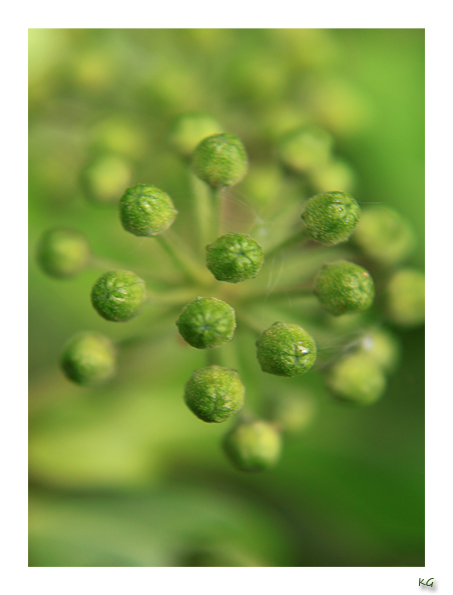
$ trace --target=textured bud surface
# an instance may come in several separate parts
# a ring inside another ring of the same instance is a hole
[[[90,255],[90,251],[88,243],[85,237],[80,233],[76,231],[68,229],[55,229],[47,232],[43,235],[38,245],[37,254],[38,261],[41,267],[48,275],[59,278],[69,277],[73,276],[82,270],[86,265]]]
[[[120,201],[120,216],[122,224],[125,230],[138,236],[151,236],[160,234],[167,230],[172,224],[177,214],[177,212],[170,197],[164,192],[156,187],[142,184],[138,184],[126,190]]]
[[[100,315],[107,320],[112,321],[126,321],[134,317],[138,312],[145,298],[145,282],[132,272],[126,271],[112,271],[106,273],[99,278],[92,288],[91,298],[93,306]]]
[[[210,136],[201,141],[194,151],[192,163],[193,168],[197,176],[214,188],[225,187],[233,185],[240,181],[246,174],[248,166],[248,160],[245,148],[237,136],[230,134],[224,133]]]
[[[279,322],[275,322],[270,328],[263,332],[257,343],[257,355],[262,371],[280,376],[289,377],[297,376],[306,372],[312,367],[316,360],[317,350],[315,342],[311,336],[303,329],[299,325]]]
[[[90,332],[84,332],[76,335],[67,342],[64,348],[61,363],[64,373],[68,378],[76,383],[83,385],[92,385],[100,383],[112,377],[115,373],[116,365],[115,350],[111,342],[104,336],[98,333]]]
[[[424,322],[425,314],[425,277],[423,272],[415,269],[401,269],[391,278],[387,287],[387,309],[392,322],[404,326],[416,326]]]
[[[213,423],[224,422],[243,407],[245,389],[237,373],[233,370],[215,365],[213,365],[195,371],[186,384],[184,398],[188,407],[197,417],[206,422]]]
[[[279,458],[281,450],[281,438],[279,433],[271,424],[261,421],[239,423],[226,437],[224,443],[224,449],[228,457],[235,467],[244,471],[258,471],[268,469],[275,465]]]
[[[170,142],[177,152],[184,157],[191,156],[195,148],[203,139],[207,137],[223,131],[221,125],[213,117],[208,114],[196,112],[182,114],[174,121],[170,136]]]
[[[363,211],[361,219],[354,232],[353,239],[366,255],[384,264],[393,265],[400,263],[412,252],[415,246],[415,235],[409,223],[394,210],[384,205],[370,207]]]
[[[318,195],[311,198],[307,201],[302,217],[304,221],[310,236],[314,239],[325,244],[338,244],[336,243],[347,241],[351,235],[360,217],[360,207],[354,198],[347,193],[335,191]]]
[[[219,347],[232,339],[236,326],[235,310],[226,303],[216,298],[210,298],[198,297],[184,307],[176,323],[180,333],[185,340],[192,346],[201,349],[214,348]]]
[[[321,128],[313,127],[301,127],[286,134],[281,141],[279,145],[279,155],[282,162],[290,168],[296,171],[304,172],[314,167],[324,163],[329,159],[333,142],[329,133]]]
[[[263,263],[264,258],[264,254],[262,249],[254,239],[247,235],[231,233],[220,237],[206,248],[206,256],[207,266],[217,280],[236,283],[251,279],[257,276]]]
[[[386,387],[386,380],[383,372],[381,368],[372,357],[367,354],[359,352],[347,356],[335,364],[332,368],[328,377],[327,382],[330,389],[339,397],[344,400],[363,405],[371,404],[378,400],[382,395]]]
[[[333,263],[324,265],[316,278],[315,287],[315,292],[324,308],[334,315],[339,315],[352,312],[359,312],[367,309],[372,305],[374,298],[374,283],[369,273],[362,267],[354,263],[346,261],[337,261]]]

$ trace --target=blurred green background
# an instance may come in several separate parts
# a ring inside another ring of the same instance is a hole
[[[120,183],[152,183],[169,193],[180,213],[174,229],[190,239],[191,194],[185,165],[172,153],[168,134],[175,116],[190,110],[207,111],[242,139],[250,155],[251,171],[267,171],[266,189],[272,187],[275,136],[306,121],[326,128],[334,136],[336,156],[350,165],[354,178],[354,194],[361,203],[385,203],[394,206],[412,223],[419,240],[410,264],[424,266],[424,30],[396,29],[330,30],[160,30],[33,29],[29,31],[29,364],[30,566],[424,566],[424,330],[396,330],[403,347],[402,361],[382,400],[370,408],[351,408],[330,398],[319,374],[286,380],[266,378],[266,390],[297,392],[307,387],[316,396],[317,410],[313,423],[302,432],[286,438],[281,463],[271,471],[256,475],[239,473],[225,460],[219,443],[227,427],[200,423],[182,403],[183,385],[194,369],[205,365],[204,354],[178,341],[173,316],[154,325],[150,311],[124,325],[109,323],[98,316],[89,303],[90,287],[106,267],[84,271],[72,280],[58,281],[45,276],[36,265],[35,252],[40,235],[50,227],[63,226],[84,231],[97,257],[116,261],[138,273],[145,268],[154,276],[156,291],[166,279],[161,253],[155,246],[122,231],[115,207],[90,203],[80,174],[101,155],[114,156]],[[98,330],[119,341],[148,330],[152,339],[128,344],[122,352],[118,377],[103,388],[89,389],[70,384],[57,365],[66,338],[80,330]],[[250,387],[250,401],[257,402],[264,387],[249,335],[238,337],[241,376]],[[246,178],[236,191],[239,215],[251,216],[244,204],[252,184]],[[260,194],[257,190],[251,209],[260,210]]]

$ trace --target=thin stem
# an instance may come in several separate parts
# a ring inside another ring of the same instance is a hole
[[[222,354],[220,353],[218,348],[214,349],[210,349],[206,350],[206,362],[207,366],[218,365],[222,365]]]
[[[196,175],[190,172],[190,178],[194,201],[193,199],[194,216],[197,231],[194,235],[197,241],[197,249],[200,255],[204,258],[205,254],[205,246],[209,243],[210,233],[210,227],[212,216],[212,209],[210,192],[206,184],[199,179]]]
[[[305,228],[301,230],[290,236],[278,244],[266,253],[265,254],[265,260],[269,260],[276,255],[286,249],[291,247],[308,238],[308,234]]]
[[[191,256],[186,246],[184,246],[179,237],[168,231],[166,233],[155,236],[157,240],[173,261],[178,270],[190,281],[196,284],[207,285],[212,281],[208,272],[195,260]]]
[[[211,231],[212,241],[218,238],[220,234],[222,225],[222,212],[223,192],[224,188],[216,188],[210,187],[211,199]]]

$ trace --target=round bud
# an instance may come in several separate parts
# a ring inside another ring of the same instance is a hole
[[[386,380],[381,367],[370,355],[362,352],[358,352],[349,355],[337,362],[331,369],[327,379],[327,383],[329,387],[340,399],[354,403],[366,405],[371,404],[378,400],[382,395],[386,387]]]
[[[386,206],[378,206],[370,207],[363,211],[361,219],[354,232],[353,239],[365,254],[373,259],[386,265],[395,265],[404,261],[411,253],[415,246],[415,234],[409,223],[394,210]]]
[[[120,200],[120,216],[123,227],[126,231],[138,236],[152,236],[160,234],[167,230],[172,224],[177,214],[177,212],[170,197],[164,192],[156,187],[142,184],[139,184],[127,189]]]
[[[245,389],[237,373],[233,370],[215,365],[213,365],[195,371],[186,384],[184,398],[189,409],[200,419],[209,423],[219,423],[225,421],[240,410],[243,406]]]
[[[268,405],[268,410],[270,418],[274,422],[285,432],[291,434],[299,432],[303,430],[310,425],[316,413],[316,404],[314,399],[310,393],[303,394],[275,395]]]
[[[362,351],[366,353],[381,367],[383,371],[389,373],[395,370],[398,364],[400,355],[400,346],[398,341],[394,334],[383,328],[377,328],[372,330],[363,337],[360,347]]]
[[[224,443],[224,449],[228,457],[234,466],[240,470],[247,471],[258,471],[268,469],[274,466],[279,458],[281,450],[281,437],[279,433],[271,424],[258,420],[256,421],[239,423],[225,438]]]
[[[183,308],[179,317],[176,323],[180,333],[187,343],[196,348],[200,349],[215,348],[219,347],[232,339],[236,326],[235,312],[233,308],[223,301],[215,298],[211,298],[197,297]]]
[[[298,172],[305,172],[324,163],[329,159],[333,143],[332,138],[328,132],[320,128],[303,126],[285,134],[279,144],[278,150],[281,161],[289,168]]]
[[[101,204],[108,204],[117,203],[118,198],[131,181],[131,168],[125,160],[115,155],[100,155],[92,161],[82,170],[80,179],[83,190],[89,200],[94,203]]]
[[[91,299],[93,306],[100,315],[107,320],[112,321],[126,321],[134,317],[138,312],[145,298],[145,282],[132,272],[126,271],[111,271],[102,275],[93,286],[91,294]]]
[[[387,289],[387,308],[391,321],[402,326],[416,326],[424,322],[425,314],[425,277],[423,272],[415,269],[402,269],[393,275],[388,284]]]
[[[214,188],[226,187],[236,184],[245,176],[248,166],[248,160],[245,148],[237,136],[230,134],[225,133],[209,136],[200,142],[193,153],[192,166],[197,176]]]
[[[372,305],[374,298],[374,283],[369,273],[363,267],[351,262],[341,260],[323,266],[316,279],[315,286],[315,292],[324,308],[334,315],[363,311],[367,309]]]
[[[90,251],[88,243],[85,237],[80,233],[76,231],[68,229],[54,229],[47,232],[42,236],[37,249],[37,255],[38,261],[42,269],[49,275],[53,277],[60,278],[70,277],[75,275],[81,271],[87,264],[90,256]]]
[[[198,144],[205,138],[214,134],[222,132],[222,127],[213,117],[208,114],[197,112],[191,112],[179,115],[174,121],[170,135],[170,141],[175,150],[183,157],[190,157]]]
[[[301,216],[304,221],[310,236],[314,239],[324,244],[338,244],[336,243],[347,241],[351,235],[360,217],[360,207],[354,198],[346,193],[337,191],[320,194],[309,199]]]
[[[251,279],[257,276],[263,263],[264,258],[264,254],[262,249],[256,241],[248,235],[244,234],[231,233],[220,237],[211,244],[206,247],[207,254],[206,258],[207,266],[217,280],[236,283]]]
[[[69,340],[66,344],[63,351],[61,363],[64,372],[67,377],[74,382],[81,385],[92,385],[99,384],[109,379],[115,374],[116,368],[116,355],[115,350],[110,340],[101,334],[93,332],[83,332],[76,335]]]
[[[262,371],[280,376],[289,377],[297,376],[306,372],[314,365],[316,359],[317,351],[315,342],[311,336],[303,329],[299,326],[295,324],[276,322],[268,329],[264,331],[256,343],[257,347],[257,355]]]

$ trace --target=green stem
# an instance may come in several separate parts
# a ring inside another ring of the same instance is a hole
[[[222,365],[222,354],[220,353],[218,348],[216,349],[210,349],[206,350],[206,360],[207,366],[216,365]]]
[[[210,187],[211,199],[211,242],[218,238],[221,232],[222,222],[222,212],[223,192],[223,188],[214,188]]]
[[[301,230],[290,236],[278,244],[266,253],[265,254],[265,260],[269,260],[276,255],[286,249],[291,247],[308,238],[308,234],[305,228]]]
[[[207,285],[212,281],[211,277],[207,271],[195,260],[191,256],[187,249],[183,244],[178,236],[174,235],[170,230],[165,233],[155,236],[157,240],[173,261],[178,270],[190,281],[196,284]]]
[[[200,255],[204,258],[205,256],[205,246],[209,243],[210,233],[210,229],[212,214],[211,197],[207,185],[203,182],[194,174],[190,171],[190,177],[193,196],[194,219],[196,222],[197,230],[194,234],[197,241],[197,249]]]

